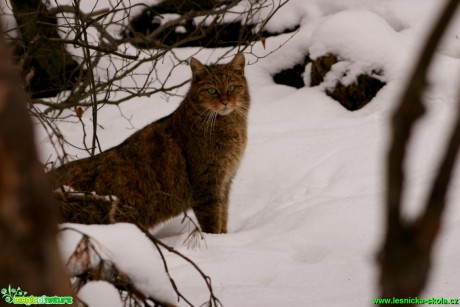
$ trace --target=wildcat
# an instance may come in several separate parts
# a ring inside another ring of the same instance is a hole
[[[98,208],[100,218],[93,218],[91,222],[98,223],[107,223],[106,214],[110,211],[112,222],[134,222],[149,227],[159,224],[190,209],[194,211],[202,231],[210,233],[227,233],[229,194],[232,182],[237,171],[247,143],[247,119],[250,103],[248,87],[244,74],[245,59],[243,53],[239,53],[227,64],[205,65],[193,57],[189,60],[192,73],[191,86],[185,98],[173,113],[146,126],[129,137],[119,145],[92,157],[71,162],[49,172],[52,184],[56,187],[67,185],[78,191],[94,191],[100,195],[115,195],[119,200],[116,209]],[[88,220],[81,220],[79,212],[67,212],[64,217],[64,221],[88,223]],[[82,206],[73,211],[85,210]]]

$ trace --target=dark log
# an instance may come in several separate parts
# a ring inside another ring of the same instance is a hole
[[[60,91],[72,89],[79,78],[81,73],[79,65],[65,49],[65,44],[61,42],[50,42],[54,39],[59,39],[57,20],[55,16],[51,15],[41,0],[11,0],[11,4],[21,37],[16,43],[16,52],[17,62],[20,63],[23,69],[23,77],[28,74],[32,75],[27,88],[33,98],[55,97]]]
[[[217,22],[217,17],[222,13],[215,13],[225,7],[230,8],[239,2],[238,0],[228,0],[224,1],[210,0],[191,1],[175,0],[167,0],[146,8],[139,14],[132,18],[127,28],[123,30],[122,36],[133,45],[138,48],[145,49],[176,47],[199,47],[212,48],[227,47],[247,45],[259,40],[263,37],[268,37],[280,34],[266,31],[256,31],[256,26],[252,24],[245,24],[239,21],[226,23]],[[163,14],[178,14],[182,20],[179,24],[174,24],[166,27],[157,34],[152,37],[152,33],[164,26],[163,21]],[[196,24],[193,18],[197,16],[203,16],[203,14],[210,16],[209,20],[216,18],[210,25]],[[299,28],[298,26],[291,29],[286,29],[280,33],[293,32]]]
[[[301,88],[305,86],[305,83],[303,77],[306,65],[312,61],[307,55],[304,59],[303,63],[296,64],[292,68],[288,68],[276,73],[273,77],[274,82],[278,84],[292,86],[290,87]]]

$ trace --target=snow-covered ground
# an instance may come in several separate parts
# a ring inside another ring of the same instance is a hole
[[[294,37],[288,34],[267,38],[266,49],[257,43],[252,52],[261,56],[284,45],[266,58],[256,61],[255,57],[247,54],[248,65],[246,69],[252,100],[249,122],[249,144],[231,193],[229,233],[225,235],[206,235],[199,249],[188,249],[184,242],[189,229],[180,224],[180,217],[153,231],[159,238],[195,261],[211,278],[215,293],[224,306],[369,306],[377,295],[377,278],[376,253],[381,243],[384,226],[385,164],[389,141],[389,119],[428,28],[444,1],[422,0],[291,0],[267,26],[271,31],[281,30],[298,21],[302,26]],[[452,26],[438,52],[430,77],[430,90],[423,95],[429,111],[418,126],[411,144],[407,178],[408,191],[405,197],[405,213],[409,216],[416,214],[432,179],[457,105],[456,96],[459,82],[460,54],[460,15]],[[362,70],[379,68],[384,70],[383,80],[388,83],[369,104],[359,111],[349,112],[338,103],[325,95],[325,85],[295,89],[273,83],[271,75],[300,61],[307,52],[314,58],[329,52],[335,52],[349,61],[349,66],[335,69],[326,79],[330,82],[340,77],[340,69],[348,69],[351,75]],[[94,237],[115,261],[145,293],[174,302],[176,297],[167,279],[157,251],[149,245],[144,235],[128,224],[103,226],[74,226]],[[456,170],[443,230],[438,240],[432,274],[424,297],[458,298],[460,279],[460,209],[456,206],[460,199],[460,173]],[[131,123],[138,129],[174,110],[180,101],[180,97],[165,98],[164,94],[148,98],[141,98],[121,104],[120,109],[107,106],[99,112],[99,137],[104,149],[114,146],[134,132]],[[208,298],[208,290],[199,275],[180,258],[165,252],[171,273],[181,291],[195,305],[200,306]],[[80,296],[92,306],[120,306],[116,292],[107,284],[99,282],[86,285]],[[60,240],[64,256],[68,256],[78,240],[77,234],[65,232]],[[62,123],[61,128],[69,140],[78,143],[82,137],[78,124]],[[196,57],[203,61],[214,62],[223,50],[201,50]],[[185,65],[172,77],[181,81],[191,74]],[[199,49],[185,48],[175,52],[185,60]],[[53,152],[49,144],[41,142],[44,160]],[[166,60],[160,68],[166,72],[170,66]],[[91,122],[91,112],[85,112],[84,120]],[[84,153],[68,149],[82,158]],[[182,299],[178,306],[187,306]],[[181,89],[178,94],[184,94],[186,89]]]

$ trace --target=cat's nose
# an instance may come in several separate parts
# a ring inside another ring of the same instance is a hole
[[[221,103],[226,106],[228,105],[229,101],[227,100],[221,100]]]

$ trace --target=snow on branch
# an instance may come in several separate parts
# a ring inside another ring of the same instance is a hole
[[[149,256],[149,262],[156,268],[154,274],[149,274],[149,279],[154,276],[154,280],[149,280],[149,283],[164,283],[153,289],[149,286],[147,291],[143,279],[131,269],[126,269],[126,264],[119,263],[123,258],[117,257],[117,252],[103,245],[104,240],[97,239],[93,236],[94,232],[82,230],[82,225],[74,225],[63,226],[59,231],[67,233],[69,231],[79,234],[80,238],[70,254],[66,264],[68,272],[73,281],[72,286],[77,294],[83,286],[92,281],[104,281],[110,283],[118,290],[120,300],[126,306],[174,306],[171,295],[164,294],[168,281],[176,296],[178,302],[183,301],[189,306],[196,306],[182,293],[171,272],[166,253],[173,254],[188,263],[192,269],[196,271],[203,280],[209,292],[209,299],[199,306],[219,307],[223,305],[216,296],[212,287],[211,280],[193,260],[156,238],[146,229],[139,225],[135,227],[144,234],[147,241],[143,242],[145,250],[145,243],[149,242],[151,246],[151,252],[156,251],[154,259]],[[165,275],[159,274],[160,267],[162,267]]]

